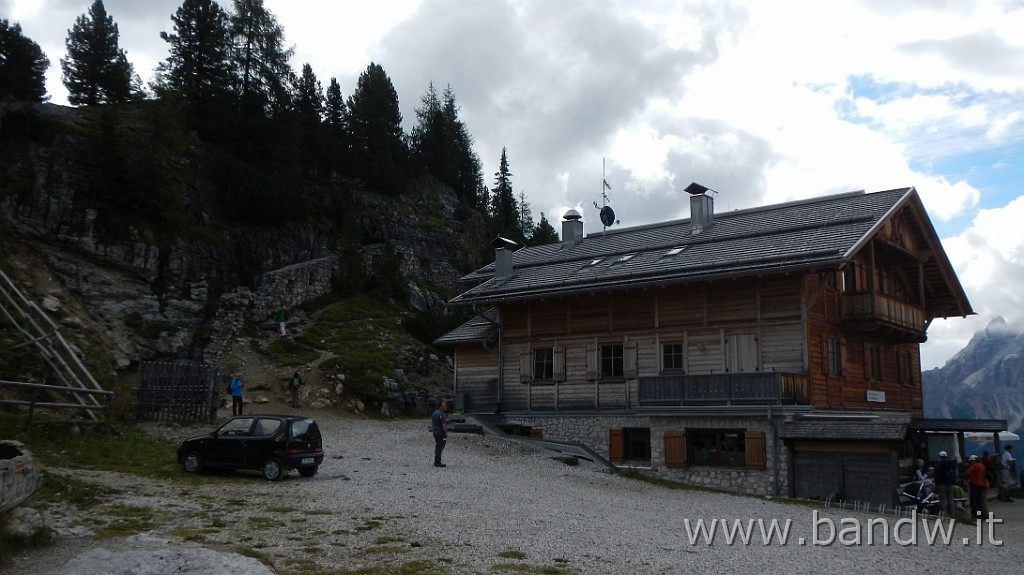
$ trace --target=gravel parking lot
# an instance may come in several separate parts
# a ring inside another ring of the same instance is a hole
[[[194,488],[192,483],[147,481],[125,474],[56,470],[106,487],[110,498],[87,518],[63,507],[47,510],[48,521],[57,528],[58,542],[52,547],[20,554],[8,575],[90,573],[258,573],[267,565],[266,573],[427,572],[446,573],[750,573],[791,572],[866,573],[929,573],[971,569],[991,573],[1018,573],[1024,562],[1024,510],[993,500],[993,511],[1006,521],[981,532],[981,546],[974,526],[958,525],[948,543],[926,541],[936,523],[897,524],[898,518],[703,491],[672,489],[606,472],[602,466],[584,461],[574,467],[552,458],[553,454],[506,438],[452,433],[445,455],[446,469],[431,466],[433,445],[424,420],[380,421],[344,419],[317,413],[328,455],[318,475],[306,480],[293,471],[281,482],[267,483],[254,472],[211,475]],[[127,537],[97,538],[102,526],[122,519],[126,509],[145,516],[143,533]],[[708,529],[716,519],[713,543],[704,533],[691,540],[700,519]],[[729,544],[727,533],[737,520],[742,528]],[[781,532],[763,536],[773,520]],[[751,525],[750,539],[744,544],[742,530]],[[185,432],[164,429],[170,438]]]

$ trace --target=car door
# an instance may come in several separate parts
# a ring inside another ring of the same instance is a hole
[[[245,450],[255,418],[251,417],[238,417],[230,420],[217,430],[204,457],[208,465],[228,467],[242,467],[245,463]]]
[[[245,446],[245,465],[251,467],[260,467],[272,453],[278,450],[283,439],[283,422],[281,418],[264,416],[257,418]]]

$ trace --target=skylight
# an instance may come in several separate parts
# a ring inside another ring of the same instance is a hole
[[[632,254],[627,254],[620,257],[616,262],[617,263],[625,262],[630,260],[631,259],[637,255],[634,253],[630,253]]]
[[[603,261],[603,257],[599,258],[596,258],[585,264],[581,267],[587,268],[585,267],[592,267],[598,264]]]
[[[671,249],[665,253],[663,257],[668,257],[675,256],[679,254],[685,250],[685,245],[680,247],[676,247]]]

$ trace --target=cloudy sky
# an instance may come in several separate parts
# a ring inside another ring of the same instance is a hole
[[[588,230],[600,229],[594,202],[601,203],[602,172],[611,186],[608,199],[624,227],[689,216],[683,188],[693,180],[716,190],[718,212],[852,190],[871,191],[916,186],[978,315],[933,322],[923,352],[924,369],[939,367],[996,316],[1024,326],[1024,196],[1024,4],[1017,0],[682,1],[678,0],[376,0],[370,3],[323,0],[266,0],[295,50],[294,69],[308,62],[324,85],[336,77],[346,98],[370,61],[382,65],[397,89],[408,132],[427,85],[451,86],[484,164],[485,179],[491,185],[502,148],[507,148],[514,188],[525,193],[536,220],[542,211],[555,227],[570,206],[583,212]],[[0,0],[0,16],[21,24],[24,34],[39,44],[51,59],[47,87],[54,103],[67,103],[58,68],[68,30],[93,0]],[[119,27],[121,46],[144,81],[168,54],[159,32],[173,30],[170,18],[181,0],[105,0],[104,5]]]

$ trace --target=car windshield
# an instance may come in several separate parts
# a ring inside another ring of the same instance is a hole
[[[319,441],[321,437],[319,430],[315,422],[309,418],[304,420],[297,420],[292,422],[292,434],[295,439],[303,441]]]

